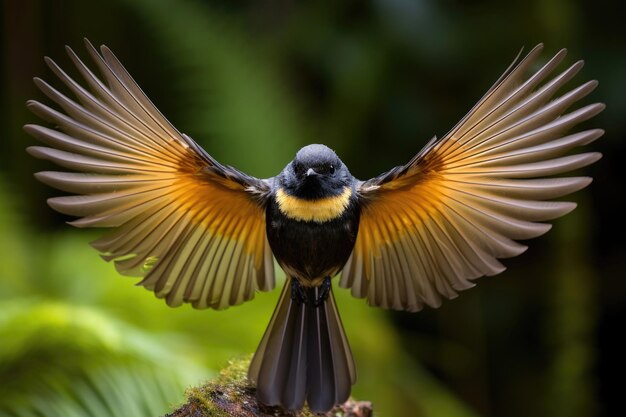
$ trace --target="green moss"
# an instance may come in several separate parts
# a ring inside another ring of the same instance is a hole
[[[256,398],[256,389],[254,385],[247,377],[247,373],[251,356],[230,361],[227,367],[223,369],[217,377],[202,386],[189,388],[186,393],[188,402],[182,407],[166,417],[270,417],[284,417],[309,417],[320,416],[313,413],[306,407],[298,412],[286,411],[278,407],[272,407],[259,403]],[[371,411],[371,405],[349,401],[345,405],[337,407],[325,415],[335,417],[342,417],[348,414],[347,410],[352,410],[354,406],[361,407]],[[349,415],[372,415],[370,414],[351,414]]]
[[[187,390],[186,395],[188,402],[199,406],[205,416],[210,417],[226,417],[234,415],[227,410],[232,407],[226,407],[228,403],[236,404],[245,401],[245,397],[253,394],[254,388],[251,383],[247,378],[247,371],[251,357],[240,359],[230,361],[227,367],[220,371],[220,373],[215,379],[200,387],[194,387]]]

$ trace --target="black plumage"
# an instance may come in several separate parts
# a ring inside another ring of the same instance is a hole
[[[339,272],[351,254],[358,231],[359,207],[353,190],[356,182],[334,152],[322,145],[311,145],[302,149],[295,158],[274,181],[274,189],[267,205],[266,216],[267,237],[275,257],[288,275],[280,300],[269,326],[251,364],[249,376],[258,383],[258,395],[260,400],[268,404],[281,404],[290,409],[300,409],[306,399],[312,411],[324,411],[347,400],[356,375],[354,363],[330,287],[323,291],[323,279],[330,286],[330,278]],[[299,213],[286,211],[276,199],[276,191],[281,190],[293,197],[314,202],[322,198],[338,198],[349,187],[348,204],[338,216],[323,222],[312,220],[307,221],[294,218]]]

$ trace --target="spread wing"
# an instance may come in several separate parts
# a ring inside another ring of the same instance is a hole
[[[514,62],[472,110],[441,140],[434,139],[408,163],[358,185],[363,206],[357,240],[352,254],[343,270],[340,285],[351,288],[353,296],[366,298],[370,304],[387,308],[417,311],[425,304],[435,307],[441,304],[441,295],[452,298],[461,290],[474,286],[472,279],[502,272],[505,268],[497,259],[520,255],[527,247],[515,241],[537,237],[548,231],[551,226],[541,222],[562,216],[575,208],[575,203],[552,200],[583,188],[592,181],[586,177],[544,177],[565,173],[592,163],[601,157],[599,153],[563,154],[575,147],[589,144],[603,134],[603,130],[595,129],[566,134],[573,126],[594,116],[605,107],[601,103],[592,104],[567,113],[567,109],[594,89],[598,82],[590,81],[559,96],[554,95],[582,68],[583,62],[577,62],[558,75],[550,75],[566,54],[563,50],[527,79],[525,74],[534,64],[542,48],[540,44],[518,63]]]
[[[46,63],[76,98],[70,99],[40,79],[35,79],[36,85],[63,110],[59,111],[36,101],[28,101],[27,106],[41,118],[57,126],[58,130],[38,125],[27,125],[24,130],[50,147],[29,147],[28,152],[33,156],[49,160],[75,172],[41,172],[35,175],[44,183],[76,195],[52,198],[49,203],[56,211],[81,218],[70,223],[78,227],[99,227],[114,228],[111,233],[92,243],[106,261],[113,260],[118,271],[126,275],[144,277],[140,284],[174,307],[187,302],[198,308],[224,308],[253,298],[256,290],[269,290],[274,287],[273,258],[266,238],[264,207],[269,189],[267,182],[249,176],[231,167],[222,166],[199,147],[192,139],[176,130],[149,100],[108,48],[101,46],[101,54],[86,40],[87,49],[104,77],[104,83],[91,72],[69,47],[68,54],[87,84],[86,89],[71,78],[51,60],[46,57]]]

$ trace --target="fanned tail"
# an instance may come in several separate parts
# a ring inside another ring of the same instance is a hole
[[[248,375],[257,385],[257,399],[268,405],[280,405],[289,410],[301,409],[306,400],[312,412],[325,412],[348,399],[352,385],[356,379],[355,367],[350,348],[342,325],[331,289],[326,300],[316,307],[311,302],[303,303],[291,298],[291,283],[288,279],[284,287],[270,323],[252,360]],[[304,288],[309,301],[318,299],[321,288]]]

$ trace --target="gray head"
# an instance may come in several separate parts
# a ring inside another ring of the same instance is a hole
[[[301,178],[305,175],[311,175],[314,173],[321,175],[331,174],[343,164],[334,151],[324,145],[318,144],[313,144],[301,148],[297,153],[292,163],[297,176]]]
[[[313,199],[327,197],[341,193],[344,187],[351,185],[353,178],[345,166],[333,150],[324,145],[318,144],[313,144],[304,147],[298,151],[294,159],[285,168],[281,174],[280,179],[281,186],[289,193],[302,198]]]

